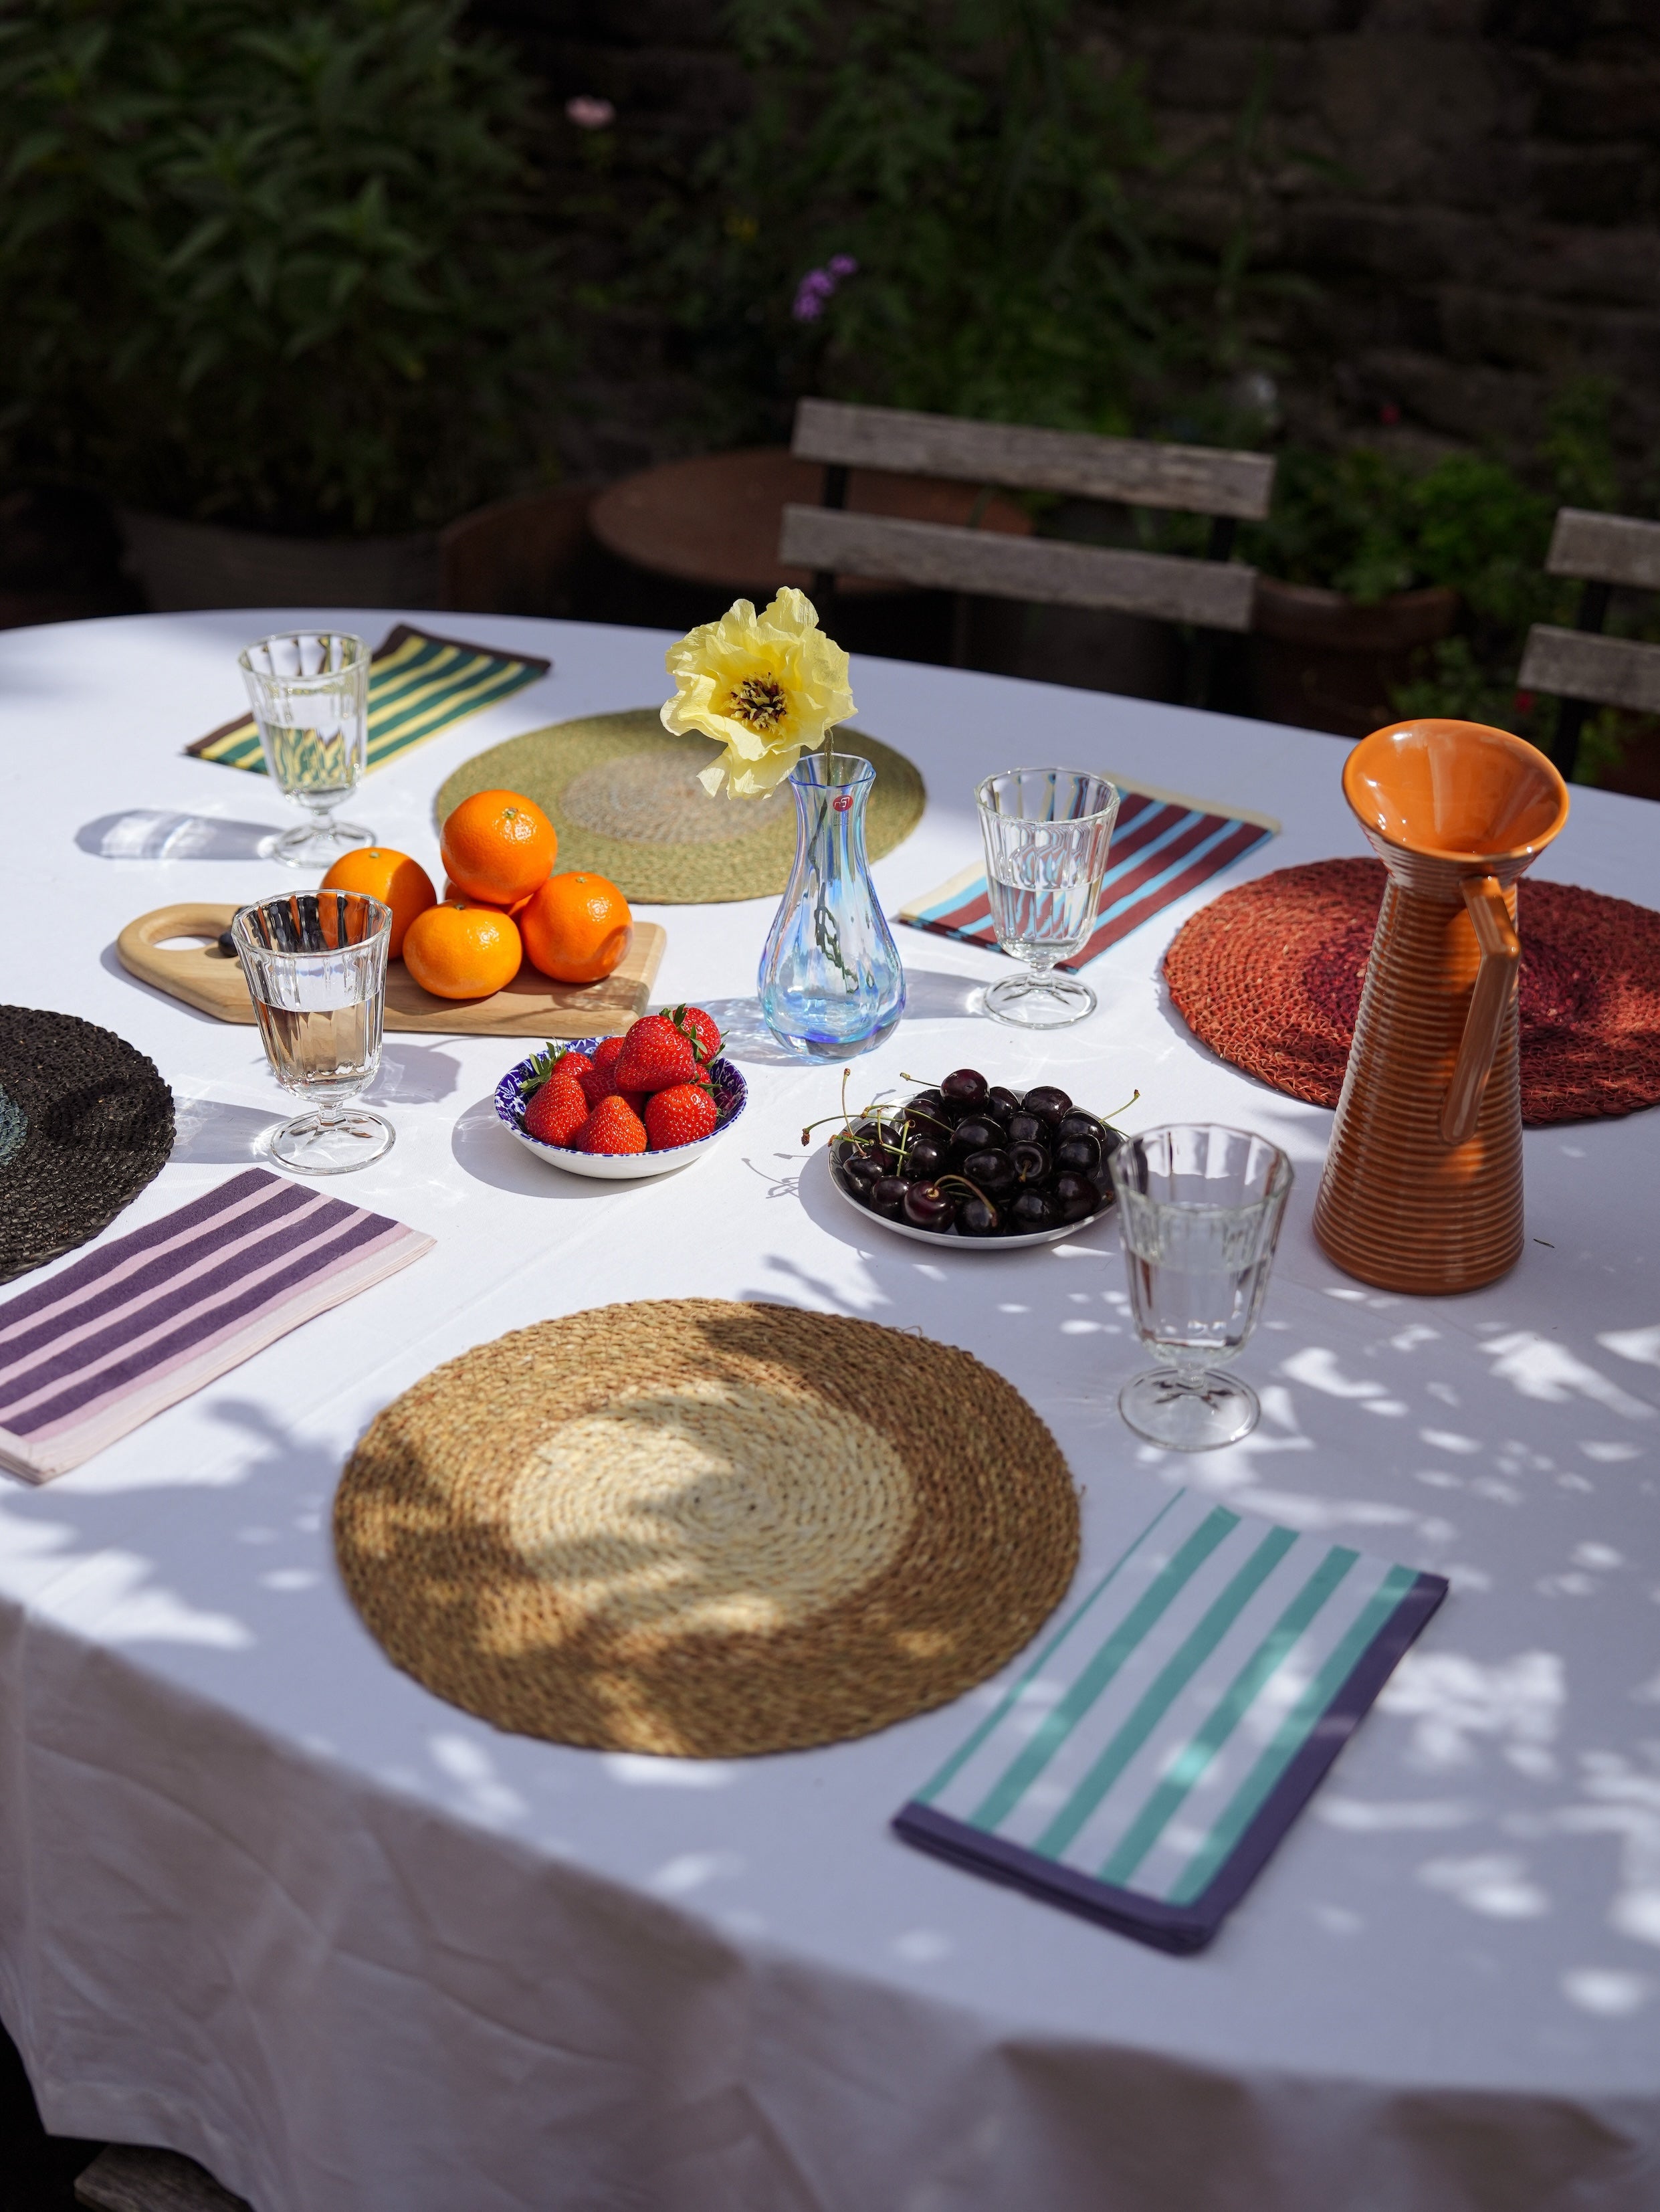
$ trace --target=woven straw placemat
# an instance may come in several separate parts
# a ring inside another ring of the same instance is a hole
[[[1164,957],[1171,1000],[1197,1037],[1221,1056],[1275,1089],[1323,1107],[1337,1105],[1386,875],[1381,861],[1359,858],[1326,860],[1276,872],[1223,895],[1184,924]],[[1529,876],[1518,885],[1520,1070],[1523,1120],[1531,1126],[1627,1115],[1660,1103],[1660,914],[1622,900]]]
[[[376,1418],[348,1465],[335,1501],[335,1546],[350,1595],[391,1659],[438,1695],[507,1729],[597,1748],[699,1757],[756,1754],[856,1737],[958,1697],[1019,1652],[1065,1594],[1079,1556],[1079,1510],[1065,1464],[1049,1431],[1013,1388],[965,1352],[865,1322],[769,1305],[681,1299],[603,1307],[508,1334],[436,1370]]]
[[[171,1155],[174,1132],[172,1095],[153,1062],[117,1035],[73,1016],[42,1010],[0,1006],[0,1282],[21,1274],[94,1237],[147,1186]]]
[[[560,870],[588,870],[606,877],[635,903],[706,903],[776,896],[785,888],[796,844],[796,808],[784,787],[762,799],[711,798],[696,779],[720,751],[711,739],[667,732],[654,708],[578,718],[508,740],[469,761],[443,784],[435,803],[439,821],[473,792],[501,787],[524,793],[544,809],[558,834]],[[921,774],[906,757],[855,728],[837,732],[839,749],[869,759],[877,776],[866,812],[866,848],[873,860],[895,848],[920,820],[926,797]]]

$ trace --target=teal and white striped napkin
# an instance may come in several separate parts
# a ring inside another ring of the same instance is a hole
[[[1052,1637],[1021,1678],[894,1822],[908,1840],[1175,1952],[1201,1948],[1262,1868],[1407,1649],[1448,1592],[1444,1579],[1236,1512],[1184,1490],[1169,1500]]]

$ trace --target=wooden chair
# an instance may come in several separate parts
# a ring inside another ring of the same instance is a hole
[[[798,405],[792,452],[825,466],[824,504],[785,507],[780,557],[813,570],[815,598],[829,597],[840,574],[967,593],[1134,614],[1213,631],[1246,632],[1251,624],[1256,572],[1229,559],[1238,520],[1262,519],[1268,511],[1276,464],[1262,454],[1118,439],[807,399]],[[1007,489],[1039,490],[1209,516],[1213,521],[1207,558],[1200,559],[987,532],[845,511],[848,475],[855,467],[914,473]]]
[[[1548,574],[1584,582],[1575,629],[1538,623],[1530,629],[1517,681],[1519,689],[1557,695],[1561,702],[1550,756],[1566,778],[1573,774],[1584,720],[1593,705],[1610,706],[1660,714],[1660,645],[1601,635],[1614,586],[1660,592],[1660,523],[1566,507],[1558,513],[1546,563]]]
[[[227,2191],[195,2161],[172,2151],[113,2144],[106,2148],[76,2179],[74,2186],[76,2203],[96,2212],[252,2212],[245,2201]]]

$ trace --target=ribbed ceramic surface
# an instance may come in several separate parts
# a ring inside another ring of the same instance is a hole
[[[1344,1270],[1382,1288],[1426,1295],[1473,1289],[1505,1273],[1520,1256],[1523,1236],[1517,1018],[1513,994],[1473,1136],[1450,1147],[1440,1134],[1440,1113],[1461,1042],[1481,953],[1453,867],[1412,855],[1412,874],[1422,890],[1405,890],[1395,873],[1402,855],[1373,839],[1390,869],[1314,1219],[1315,1235],[1329,1257]],[[1512,884],[1505,895],[1514,921],[1517,896]]]

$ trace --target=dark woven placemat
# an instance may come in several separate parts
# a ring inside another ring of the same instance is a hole
[[[92,1238],[143,1190],[167,1161],[174,1141],[172,1095],[152,1061],[118,1036],[77,1018],[49,1011],[0,1006],[0,1281],[21,1274]]]
[[[1046,1427],[1012,1386],[965,1352],[862,1321],[774,1306],[692,1299],[614,1305],[536,1325],[471,1351],[427,1376],[375,1419],[347,1467],[334,1505],[336,1552],[352,1600],[391,1659],[440,1696],[508,1729],[592,1747],[684,1756],[734,1757],[854,1738],[959,1696],[1019,1652],[1065,1594],[1079,1556],[1079,1509],[1064,1462]]]
[[[1220,1056],[1277,1090],[1325,1108],[1337,1105],[1386,875],[1381,861],[1359,858],[1326,860],[1276,872],[1224,894],[1191,919],[1175,938],[1164,960],[1171,1000],[1195,1035]],[[1524,877],[1517,893],[1522,950],[1519,1004],[1523,1119],[1530,1126],[1627,1115],[1660,1103],[1660,912],[1577,887]]]
[[[780,894],[787,880],[796,844],[796,803],[784,786],[761,799],[711,798],[697,781],[698,772],[719,757],[720,747],[703,736],[669,732],[654,708],[582,717],[507,740],[465,763],[441,787],[434,809],[440,822],[462,799],[482,789],[504,787],[526,793],[545,811],[558,834],[558,868],[599,872],[641,904],[721,902]],[[921,819],[926,797],[921,774],[905,757],[852,726],[836,732],[838,749],[870,759],[877,777],[866,811],[866,848],[873,860],[894,849]]]

